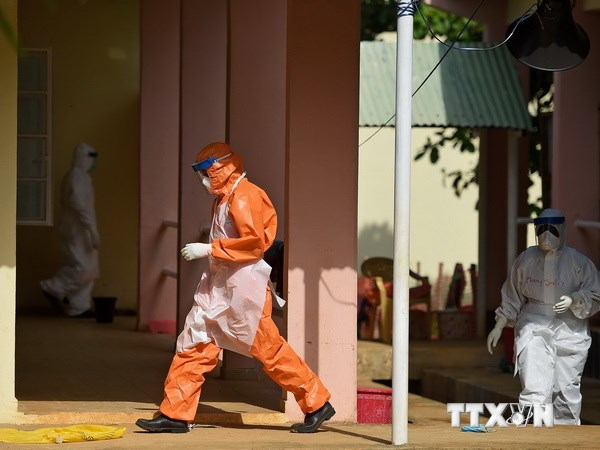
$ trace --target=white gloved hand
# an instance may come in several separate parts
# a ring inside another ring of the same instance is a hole
[[[188,261],[200,258],[206,257],[212,253],[212,248],[211,244],[201,243],[188,243],[181,251],[181,255]]]
[[[573,302],[572,298],[566,295],[564,295],[560,297],[561,301],[555,304],[553,308],[553,311],[559,313],[559,314],[564,312],[570,307]]]
[[[488,334],[487,341],[487,346],[489,354],[493,354],[492,348],[496,346],[502,334],[503,329],[507,323],[507,319],[502,316],[499,316],[496,321],[496,324],[493,330]]]

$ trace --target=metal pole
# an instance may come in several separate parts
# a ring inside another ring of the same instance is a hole
[[[410,179],[411,155],[412,63],[414,0],[396,0],[398,5],[397,30],[396,110],[395,129],[396,133],[395,146],[394,220],[394,264],[393,283],[394,287],[393,306],[393,353],[392,384],[393,388],[392,403],[392,445],[401,445],[408,442],[408,352],[409,269]]]

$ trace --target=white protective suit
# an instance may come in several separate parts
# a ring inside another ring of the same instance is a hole
[[[79,316],[91,310],[91,295],[95,279],[99,277],[98,251],[99,237],[97,229],[94,199],[94,190],[91,177],[88,172],[93,168],[97,154],[93,148],[87,144],[79,143],[74,151],[72,167],[62,181],[61,190],[61,211],[58,230],[60,238],[61,267],[51,278],[41,281],[40,285],[46,295],[57,299],[64,312],[70,316]]]
[[[574,249],[565,246],[567,232],[563,214],[559,211],[547,208],[535,222],[538,245],[530,247],[518,256],[501,291],[502,299],[501,305],[496,311],[497,326],[515,326],[515,372],[519,372],[522,388],[519,398],[520,404],[553,403],[555,424],[579,424],[582,397],[580,393],[580,382],[591,341],[587,318],[600,310],[600,275],[592,261]],[[551,232],[558,231],[559,237]],[[549,225],[556,228],[548,230]]]

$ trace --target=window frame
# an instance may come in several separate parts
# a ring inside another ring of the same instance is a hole
[[[45,90],[22,90],[18,87],[18,99],[20,100],[22,95],[45,95],[46,102],[45,115],[45,133],[38,134],[20,133],[18,124],[17,127],[17,154],[19,151],[19,145],[18,143],[21,138],[34,138],[43,139],[45,143],[45,155],[43,159],[45,166],[45,173],[43,178],[43,193],[45,194],[44,209],[44,217],[41,219],[23,219],[19,218],[18,213],[19,209],[17,204],[17,225],[50,226],[54,225],[53,190],[52,151],[52,52],[51,48],[19,48],[19,54],[36,53],[45,53],[46,57],[46,83]],[[20,177],[17,170],[17,184],[22,180],[37,180],[41,178],[34,178]],[[22,70],[20,63],[18,70]]]

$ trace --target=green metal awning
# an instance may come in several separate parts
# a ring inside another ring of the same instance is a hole
[[[531,130],[532,126],[527,110],[527,103],[520,84],[514,60],[504,45],[495,49],[483,51],[464,51],[452,49],[422,88],[413,96],[412,109],[412,124],[416,127],[442,127],[446,126],[480,128],[490,127]],[[396,43],[365,41],[361,43],[360,68],[360,101],[359,126],[394,126],[395,102],[396,80]],[[449,48],[435,41],[413,41],[413,92],[423,81]],[[465,47],[487,48],[493,44],[480,43],[460,43]]]

